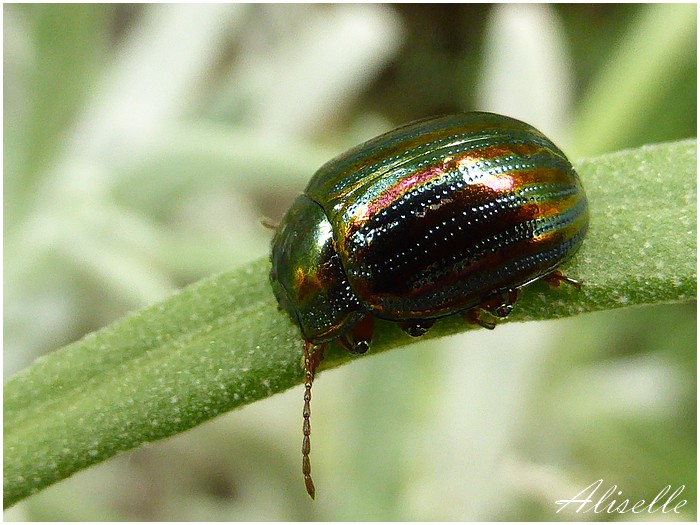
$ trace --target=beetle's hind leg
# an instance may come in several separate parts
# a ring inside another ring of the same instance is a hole
[[[481,304],[462,313],[462,317],[470,324],[477,324],[489,330],[493,330],[497,324],[497,320],[507,317],[511,313],[519,295],[519,288],[508,289],[504,292],[495,293],[487,297]],[[493,319],[490,320],[484,319],[485,314]]]
[[[574,287],[578,290],[580,290],[582,285],[580,281],[574,279],[566,276],[559,270],[556,270],[544,276],[543,279],[545,281],[551,286],[556,288],[560,286],[563,282]]]

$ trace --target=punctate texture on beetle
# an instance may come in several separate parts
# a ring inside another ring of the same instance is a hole
[[[319,324],[319,328],[308,327],[304,336],[319,342],[336,334],[338,327],[353,325],[366,310],[378,317],[394,320],[439,318],[477,306],[491,292],[523,285],[552,271],[575,252],[586,233],[588,218],[586,198],[579,179],[564,154],[545,136],[532,127],[515,119],[487,113],[464,113],[428,119],[409,124],[371,140],[331,160],[317,172],[296,204],[299,219],[319,214],[318,207],[327,220],[319,222],[313,240],[295,234],[293,242],[307,242],[303,256],[317,258],[290,281],[301,302],[295,309],[301,325]],[[306,266],[291,264],[298,270]]]

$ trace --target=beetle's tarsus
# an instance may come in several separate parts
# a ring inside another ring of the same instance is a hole
[[[581,288],[581,282],[572,278],[566,276],[559,270],[555,270],[549,274],[543,277],[543,278],[550,286],[555,287],[559,287],[561,283],[565,283],[570,285],[574,287],[578,290],[582,289]]]
[[[476,324],[484,328],[491,330],[495,329],[497,323],[494,321],[488,321],[483,319],[483,315],[486,311],[479,307],[475,307],[461,314],[463,318],[467,323],[472,324]]]
[[[436,320],[430,319],[422,319],[420,320],[415,320],[405,321],[400,324],[401,329],[405,332],[412,337],[419,337],[425,334],[432,327]]]

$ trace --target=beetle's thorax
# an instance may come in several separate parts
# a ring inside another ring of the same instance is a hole
[[[273,240],[271,283],[279,303],[299,325],[306,340],[318,344],[335,339],[349,331],[364,316],[365,310],[351,289],[336,252],[331,225],[321,207],[305,195],[299,195],[280,224]]]

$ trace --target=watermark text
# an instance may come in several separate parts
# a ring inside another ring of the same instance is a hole
[[[687,500],[679,498],[685,488],[684,484],[673,490],[671,485],[667,485],[656,494],[652,500],[648,501],[641,499],[632,503],[629,498],[623,496],[623,491],[619,490],[617,485],[612,485],[603,493],[601,487],[604,483],[604,479],[599,479],[591,484],[569,499],[562,499],[555,502],[558,507],[557,513],[569,508],[577,513],[584,513],[593,512],[597,514],[605,513],[610,514],[616,513],[620,514],[631,513],[637,514],[646,512],[652,514],[658,512],[663,514],[674,513],[679,514],[681,508],[687,504]]]

